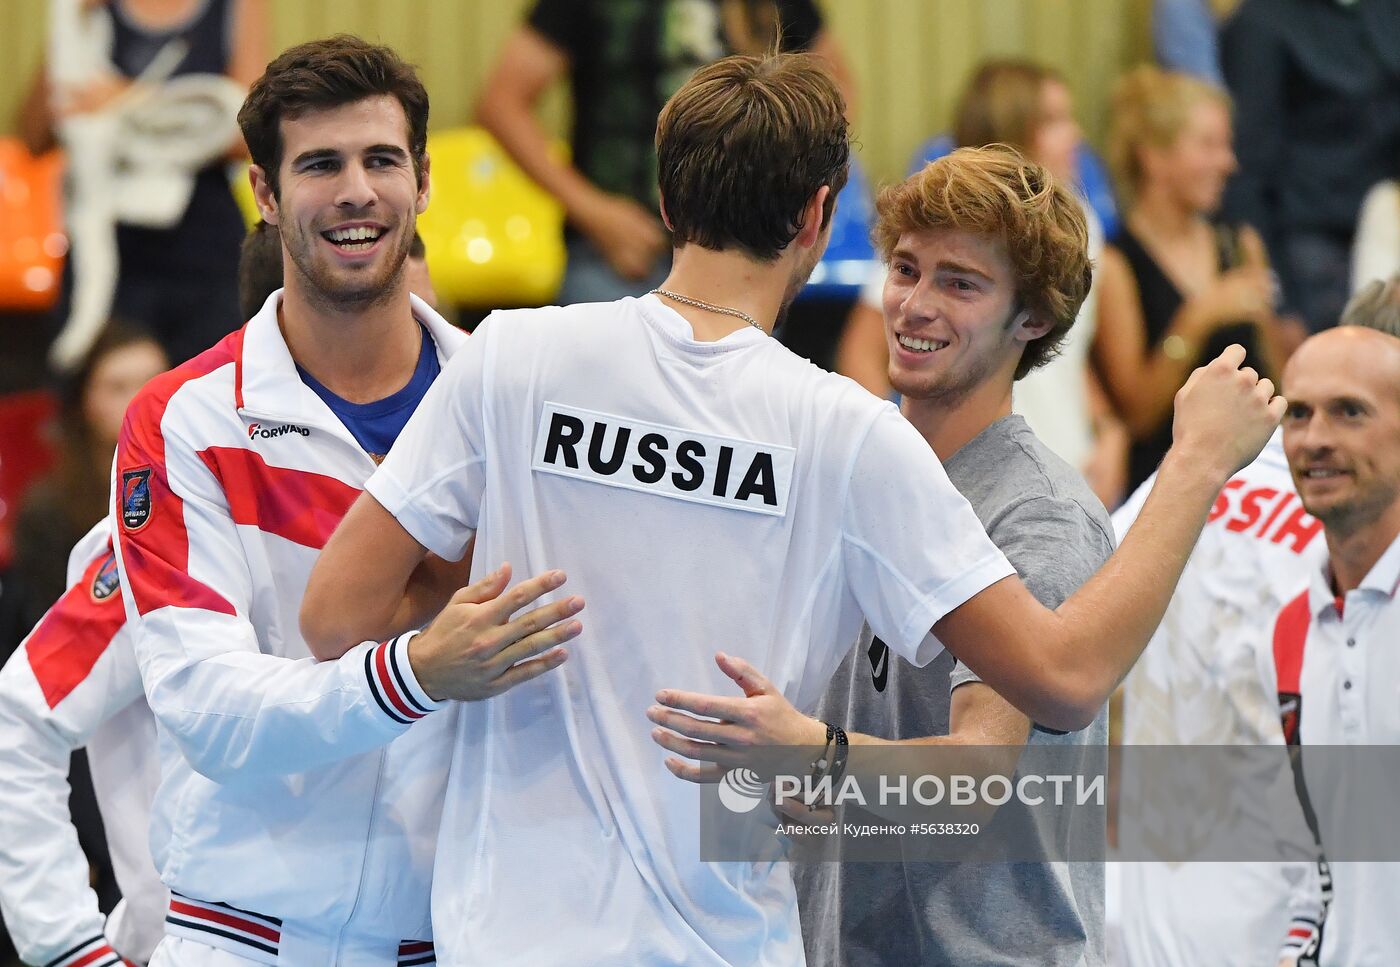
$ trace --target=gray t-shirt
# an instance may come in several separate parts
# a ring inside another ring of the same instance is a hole
[[[811,967],[907,967],[911,965],[1096,967],[1104,963],[1104,875],[1101,863],[1035,863],[987,864],[846,862],[794,865],[808,962]],[[1057,607],[1099,568],[1114,550],[1112,526],[1106,511],[1079,474],[1042,445],[1021,417],[1012,415],[996,421],[944,463],[949,478],[969,502],[995,544],[1004,552],[1034,596],[1048,607]],[[916,668],[893,655],[867,630],[836,672],[817,716],[852,730],[889,738],[912,738],[948,733],[950,689],[978,678],[945,653],[925,668]],[[1064,735],[1033,729],[1031,744],[1107,746],[1107,710],[1102,710],[1088,729]]]

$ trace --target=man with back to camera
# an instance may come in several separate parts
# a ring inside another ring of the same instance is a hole
[[[830,79],[808,56],[731,57],[699,70],[665,107],[658,124],[662,211],[676,239],[675,266],[664,287],[641,300],[496,314],[481,325],[325,549],[303,601],[303,633],[319,658],[334,659],[366,633],[396,627],[409,578],[430,546],[444,559],[458,558],[475,532],[479,560],[533,564],[541,553],[588,582],[591,640],[561,674],[462,712],[434,883],[434,924],[442,962],[582,962],[788,963],[802,958],[792,883],[783,870],[698,862],[697,798],[666,777],[640,717],[661,685],[680,682],[717,691],[724,679],[705,656],[712,642],[741,640],[799,707],[814,702],[865,618],[895,653],[925,664],[944,642],[1010,700],[1050,727],[1086,727],[1148,638],[1215,492],[1259,448],[1284,405],[1255,373],[1237,370],[1238,348],[1197,373],[1180,397],[1179,438],[1143,520],[1110,563],[1056,613],[1039,605],[1012,573],[917,432],[889,405],[795,357],[767,335],[824,250],[833,198],[845,179],[849,143],[840,97]],[[967,353],[963,335],[919,332],[923,352]],[[428,696],[445,694],[427,669],[418,678]],[[528,927],[542,921],[567,927],[549,935]]]
[[[406,664],[413,635],[362,643],[340,662],[312,661],[295,623],[305,579],[321,546],[444,363],[467,339],[409,293],[404,268],[417,219],[428,203],[427,94],[415,73],[390,49],[341,35],[291,48],[266,67],[240,112],[260,214],[281,236],[285,287],[240,331],[144,388],[128,410],[114,466],[114,529],[122,592],[147,698],[158,723],[162,781],[153,806],[152,853],[173,900],[153,965],[401,965],[432,963],[428,894],[450,722],[414,680],[414,670],[447,672],[457,697],[489,694],[549,670],[557,661],[531,658],[572,635],[554,622],[578,608],[553,606],[508,623],[509,614],[563,580],[556,571],[524,582],[502,597],[506,573],[474,586],[421,638],[435,649],[426,663]],[[432,564],[417,579],[433,580]]]
[[[901,411],[942,462],[951,481],[1042,605],[1056,608],[1109,558],[1114,545],[1109,517],[1080,474],[1049,450],[1012,408],[1013,384],[1051,359],[1070,332],[1090,284],[1088,233],[1080,203],[1048,171],[1004,147],[959,149],[882,193],[877,202],[876,243],[889,268],[882,296],[891,383],[902,397]],[[810,965],[1031,963],[1065,965],[1104,964],[1104,884],[1102,863],[954,864],[909,860],[899,864],[811,863],[795,868],[807,958]],[[744,688],[745,697],[701,696],[667,690],[648,714],[657,725],[656,742],[679,756],[714,762],[734,751],[728,743],[824,745],[827,721],[842,724],[851,741],[916,746],[1106,746],[1107,712],[1101,708],[1087,729],[1057,734],[1038,728],[964,666],[940,658],[919,669],[897,657],[866,626],[835,675],[813,719],[798,712],[749,662],[725,656],[719,667]],[[968,348],[949,366],[923,349],[919,334],[962,337]],[[666,763],[681,778],[712,782],[714,771],[675,758]],[[704,715],[740,725],[718,726],[682,713],[705,706]],[[1038,829],[1047,858],[1054,850],[1049,832]]]

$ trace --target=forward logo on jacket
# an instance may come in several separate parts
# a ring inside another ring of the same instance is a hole
[[[298,425],[290,424],[283,424],[271,427],[263,427],[260,423],[254,422],[249,424],[247,431],[249,440],[258,439],[271,439],[290,434],[296,434],[304,437],[309,436],[309,429]]]

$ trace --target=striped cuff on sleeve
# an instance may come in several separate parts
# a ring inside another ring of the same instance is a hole
[[[420,632],[412,631],[367,650],[365,660],[365,670],[371,693],[379,707],[391,720],[403,725],[410,725],[445,704],[432,700],[420,686],[412,671],[408,656],[408,642]]]
[[[1294,958],[1316,952],[1316,944],[1319,932],[1319,926],[1313,919],[1305,917],[1294,917],[1290,922],[1281,953],[1281,957]]]
[[[45,964],[44,967],[120,967],[124,962],[103,937],[99,935],[86,940]]]
[[[437,964],[434,945],[431,941],[403,941],[400,945],[398,950],[397,967],[424,967]]]

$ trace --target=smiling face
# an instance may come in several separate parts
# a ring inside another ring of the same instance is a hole
[[[1027,340],[1043,334],[1044,329],[1028,326],[1025,314],[1017,309],[1014,271],[1003,244],[965,231],[942,228],[902,233],[892,251],[883,296],[891,385],[910,399],[956,402],[993,376],[1004,372],[1008,391],[1015,367]]]
[[[391,95],[379,95],[281,120],[282,160],[277,198],[255,168],[255,191],[265,219],[280,228],[284,249],[290,259],[285,285],[298,289],[308,300],[340,309],[360,307],[394,297],[404,286],[403,267],[413,238],[417,214],[425,210],[429,193],[426,160],[420,185],[410,155],[407,117],[400,102]]]
[[[1341,327],[1308,339],[1290,360],[1285,371],[1283,389],[1289,404],[1283,423],[1285,449],[1294,481],[1306,510],[1329,526],[1348,534],[1371,524],[1400,501],[1400,338],[1357,327]]]

